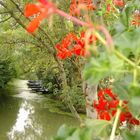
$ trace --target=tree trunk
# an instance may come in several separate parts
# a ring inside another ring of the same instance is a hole
[[[83,85],[83,90],[85,95],[86,101],[86,113],[88,118],[95,118],[93,119],[97,118],[97,114],[95,109],[94,111],[93,105],[93,101],[96,100],[97,100],[97,87],[99,86],[95,85],[90,85],[86,82],[84,82]]]

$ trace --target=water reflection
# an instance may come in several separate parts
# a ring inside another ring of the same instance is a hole
[[[7,133],[9,140],[19,140],[17,139],[24,140],[37,140],[42,139],[41,137],[43,133],[43,129],[41,125],[36,121],[34,120],[35,118],[35,111],[34,107],[29,101],[25,100],[21,105],[18,113],[17,118],[15,123],[8,134]],[[44,139],[44,140],[48,138],[46,137],[42,138]]]
[[[0,95],[0,140],[49,140],[51,136],[55,135],[57,131],[57,130],[60,126],[61,125],[65,123],[66,124],[74,126],[79,124],[75,118],[66,115],[62,115],[57,113],[53,113],[49,111],[48,106],[51,107],[50,103],[48,103],[49,101],[44,96],[33,93],[29,93],[31,92],[27,89],[25,82],[22,83],[26,86],[20,85],[23,89],[19,88],[19,90],[18,95],[11,96],[7,97],[3,96],[1,97]]]

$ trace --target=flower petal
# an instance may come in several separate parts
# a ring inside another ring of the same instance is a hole
[[[140,123],[140,121],[134,118],[131,118],[133,119],[129,122],[134,125],[139,125]]]
[[[24,16],[25,15],[27,17],[29,17],[40,12],[39,7],[37,5],[33,4],[27,4],[25,8]]]
[[[114,0],[114,4],[117,6],[123,7],[125,4],[122,0]]]
[[[41,14],[37,17],[31,21],[27,28],[27,31],[31,33],[35,32],[35,31],[39,26],[40,25],[42,20],[47,16],[45,15],[47,14],[43,13]]]
[[[111,118],[108,112],[107,111],[103,111],[100,115],[100,119],[106,120],[110,121],[111,119]]]
[[[45,5],[49,4],[48,3],[48,1],[46,0],[38,0],[39,2]]]

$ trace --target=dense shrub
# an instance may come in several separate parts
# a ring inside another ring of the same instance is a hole
[[[1,59],[0,62],[0,88],[4,88],[7,83],[13,78],[16,77],[16,71],[13,64],[12,63],[10,59]]]

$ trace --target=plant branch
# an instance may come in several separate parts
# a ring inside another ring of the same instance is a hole
[[[114,53],[120,58],[128,63],[128,64],[137,69],[140,70],[140,66],[138,66],[132,61],[126,57],[120,52],[116,50],[114,50]]]
[[[135,68],[133,72],[133,84],[134,86],[137,85],[137,69]]]
[[[13,17],[11,16],[9,16],[9,17],[5,19],[0,21],[0,23],[6,22],[7,21],[11,18]]]
[[[116,115],[113,126],[110,138],[110,140],[115,140],[115,135],[118,123],[119,123],[119,119],[121,112],[121,108],[123,101],[121,99],[119,102],[119,107],[118,107]]]
[[[9,14],[10,11],[2,11],[4,12],[0,12],[0,14]]]

